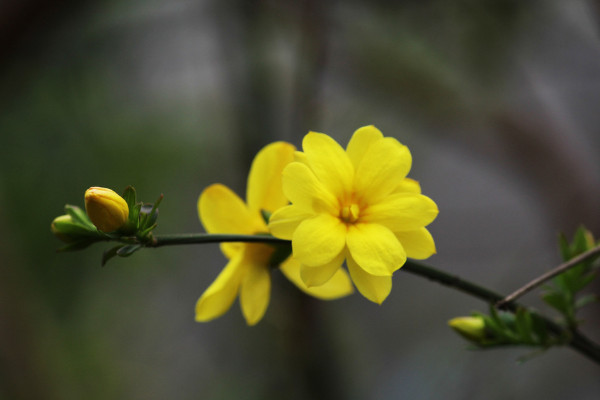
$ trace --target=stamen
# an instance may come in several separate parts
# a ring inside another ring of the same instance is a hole
[[[348,206],[345,206],[341,209],[340,216],[342,220],[348,223],[353,223],[357,221],[359,217],[360,211],[359,205],[354,203]]]

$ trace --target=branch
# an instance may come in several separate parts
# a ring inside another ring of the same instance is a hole
[[[471,282],[426,265],[412,261],[407,261],[401,270],[414,274],[456,289],[462,292],[492,304],[504,300],[504,307],[513,312],[524,306],[511,300],[507,301],[503,296],[486,288]],[[276,244],[289,244],[289,241],[276,238],[267,234],[263,235],[212,234],[211,234],[176,234],[172,235],[158,235],[154,237],[152,242],[145,243],[145,247],[158,247],[170,245],[193,244],[228,242],[256,242]],[[551,332],[558,336],[570,336],[569,346],[600,365],[600,346],[578,332],[565,329],[540,314],[531,312],[543,321]],[[577,263],[600,252],[600,246],[577,257],[565,264]]]
[[[533,280],[502,299],[496,303],[496,307],[501,308],[505,308],[507,304],[513,301],[539,286],[548,280],[577,265],[578,264],[600,253],[600,246],[597,246],[564,263]]]

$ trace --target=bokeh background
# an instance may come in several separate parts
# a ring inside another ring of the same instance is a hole
[[[371,123],[409,146],[415,159],[411,175],[439,205],[440,215],[431,226],[439,251],[427,263],[506,293],[561,262],[555,245],[558,231],[571,235],[582,222],[600,236],[600,112],[600,7],[598,1],[439,0],[411,1],[141,0],[68,1],[4,0],[0,12],[0,399],[505,399],[597,399],[600,394],[599,367],[568,348],[555,349],[520,365],[515,361],[530,349],[473,351],[445,325],[448,319],[487,307],[476,299],[401,271],[395,274],[393,292],[381,307],[357,295],[333,302],[314,301],[298,292],[275,271],[271,303],[264,319],[256,327],[246,327],[237,302],[224,317],[207,324],[194,323],[194,303],[226,263],[216,245],[171,247],[143,251],[100,267],[102,244],[77,253],[56,254],[59,244],[48,228],[67,203],[83,206],[83,193],[88,186],[107,186],[120,191],[133,184],[144,201],[151,202],[164,193],[157,233],[202,232],[196,213],[196,199],[205,186],[220,181],[243,195],[247,171],[254,154],[270,141],[285,140],[298,145],[307,130],[326,132],[345,145],[355,128]],[[583,332],[600,341],[598,305],[586,308]],[[544,307],[534,293],[523,300],[534,307]]]

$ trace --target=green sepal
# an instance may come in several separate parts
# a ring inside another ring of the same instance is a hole
[[[123,193],[122,197],[128,205],[129,209],[131,210],[134,205],[135,207],[136,201],[137,203],[136,197],[137,199],[135,187],[131,186],[127,186]]]
[[[268,224],[272,213],[267,210],[263,209],[260,210],[261,214],[261,215],[265,223]]]
[[[74,223],[79,224],[93,231],[97,231],[97,229],[91,221],[85,211],[79,207],[67,204],[65,207],[65,211],[72,219]]]
[[[126,235],[135,233],[138,229],[138,225],[139,207],[137,203],[137,196],[135,188],[132,186],[128,186],[124,191],[122,196],[128,206],[129,214],[128,219],[125,225],[118,230]]]

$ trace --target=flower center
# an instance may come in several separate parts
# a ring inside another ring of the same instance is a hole
[[[355,203],[351,203],[353,204],[343,206],[340,211],[340,217],[344,222],[349,223],[353,223],[357,221],[359,217],[360,211],[359,205]]]

